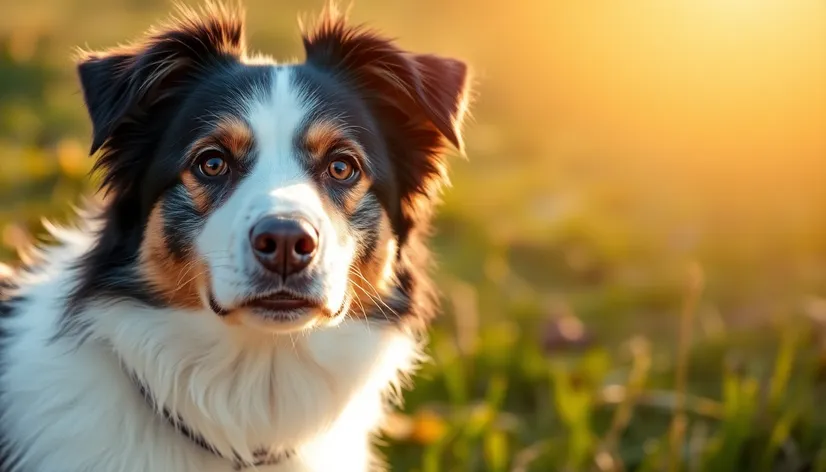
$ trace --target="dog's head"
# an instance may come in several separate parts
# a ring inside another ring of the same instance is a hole
[[[286,65],[246,55],[242,20],[237,13],[218,7],[198,13],[183,10],[177,19],[133,45],[102,52],[84,52],[77,69],[93,127],[93,146],[107,199],[98,242],[81,265],[84,275],[70,302],[75,308],[96,299],[126,298],[151,305],[210,310],[229,322],[282,333],[336,322],[346,315],[421,320],[431,315],[422,239],[437,192],[446,178],[445,146],[462,147],[460,127],[468,96],[466,65],[454,59],[409,53],[373,31],[349,26],[334,11],[327,11],[317,25],[303,36],[306,62]]]

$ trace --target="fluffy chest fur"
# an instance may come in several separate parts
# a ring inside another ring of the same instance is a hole
[[[234,465],[198,447],[151,410],[126,372],[129,368],[150,384],[158,402],[192,420],[190,426],[223,451],[250,451],[263,446],[295,449],[296,455],[278,465],[257,470],[287,471],[310,470],[366,470],[370,459],[370,434],[379,425],[387,400],[403,374],[411,369],[419,354],[414,339],[397,327],[369,321],[346,321],[333,329],[286,336],[265,335],[253,340],[247,334],[227,337],[227,327],[210,312],[150,309],[125,303],[91,307],[81,315],[90,323],[89,337],[83,342],[57,337],[62,303],[75,278],[69,267],[82,247],[66,247],[47,256],[55,262],[41,272],[29,275],[14,312],[1,326],[7,337],[2,350],[3,368],[0,384],[7,464],[18,464],[4,471],[148,471],[171,470],[183,472],[231,471]]]

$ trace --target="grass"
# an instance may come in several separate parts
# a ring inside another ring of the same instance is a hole
[[[480,94],[467,138],[469,161],[454,160],[452,185],[440,210],[434,247],[440,263],[438,275],[445,308],[433,331],[429,351],[433,361],[421,371],[402,411],[393,417],[382,447],[393,470],[428,472],[479,471],[758,471],[826,471],[826,412],[819,405],[826,395],[826,199],[816,177],[824,169],[803,166],[810,155],[790,151],[753,160],[747,173],[736,158],[697,162],[679,154],[602,143],[606,129],[568,127],[577,110],[564,94],[544,96],[526,92],[517,52],[527,50],[549,59],[571,53],[565,40],[544,43],[524,32],[547,20],[540,9],[491,2],[486,9],[470,8],[469,0],[447,6],[433,1],[389,3],[357,2],[355,15],[399,34],[410,47],[462,54],[481,69]],[[40,217],[65,220],[79,195],[91,189],[85,178],[91,163],[85,153],[90,133],[67,56],[73,45],[105,46],[128,39],[170,9],[163,1],[34,0],[0,7],[0,97],[0,260],[14,261],[12,247],[40,230]],[[287,56],[298,53],[292,12],[309,9],[298,0],[277,5],[248,1],[255,46]],[[565,69],[533,71],[532,76],[558,86]],[[628,119],[640,119],[645,110],[628,109]],[[437,38],[421,31],[445,31]],[[498,19],[513,26],[504,32]]]

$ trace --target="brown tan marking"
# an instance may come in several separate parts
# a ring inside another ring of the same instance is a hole
[[[328,120],[318,120],[311,124],[305,134],[304,140],[306,148],[312,157],[318,161],[323,160],[332,148],[337,147],[348,150],[356,159],[364,159],[365,153],[361,146],[349,136],[345,128],[338,123]],[[371,183],[363,174],[361,178],[348,193],[350,197],[345,200],[345,210],[348,214],[355,210],[355,205],[368,189]]]
[[[350,141],[340,124],[327,120],[319,120],[310,124],[305,134],[305,146],[315,160],[321,160],[332,147],[343,141]]]
[[[192,146],[190,152],[193,158],[206,148],[217,146],[230,153],[235,160],[242,161],[248,157],[253,145],[253,132],[244,121],[234,117],[225,117],[218,121],[209,135],[195,142]],[[210,208],[211,203],[209,194],[191,171],[188,169],[181,173],[181,181],[187,190],[198,211],[203,214]]]
[[[253,146],[253,133],[249,126],[242,120],[238,118],[229,116],[227,117],[222,117],[214,126],[211,132],[206,136],[196,141],[191,147],[191,154],[193,157],[206,148],[217,146],[231,154],[234,159],[241,161],[247,158]]]
[[[349,215],[355,212],[361,199],[365,198],[365,194],[369,191],[372,181],[362,174],[358,182],[349,189],[344,200],[344,211]]]
[[[373,253],[370,257],[356,264],[350,274],[351,293],[355,299],[350,315],[357,318],[365,317],[365,312],[372,310],[386,311],[389,309],[379,300],[387,295],[392,286],[394,272],[393,267],[397,248],[387,216],[383,211],[380,223],[378,241]]]
[[[361,199],[364,198],[370,187],[371,181],[363,175],[360,180],[351,187],[343,195],[344,198],[342,200],[343,208],[338,208],[333,200],[326,195],[322,195],[321,202],[325,212],[331,215],[342,212],[346,215],[352,215],[356,210]],[[347,222],[342,222],[340,231],[346,231]]]
[[[340,124],[329,120],[318,120],[310,124],[304,136],[304,145],[314,160],[322,161],[333,147],[340,147],[353,153],[355,157],[364,158],[364,152],[360,145],[351,138]],[[370,185],[369,179],[362,175],[360,179],[347,193],[347,197],[344,202],[344,211],[348,214],[353,212],[358,202],[368,190]],[[336,211],[333,205],[325,201],[325,211]]]
[[[242,120],[235,117],[227,117],[221,119],[216,125],[213,135],[215,140],[225,149],[231,153],[236,160],[244,160],[249,154],[253,145],[253,133],[247,123]]]
[[[181,180],[194,204],[198,211],[203,214],[208,210],[210,202],[206,190],[201,185],[197,179],[190,170],[186,170],[181,175]]]
[[[163,295],[171,306],[187,308],[199,308],[203,306],[199,296],[199,288],[207,279],[207,265],[201,260],[193,257],[182,260],[177,259],[170,254],[168,247],[163,238],[163,228],[165,224],[161,208],[162,202],[158,202],[152,210],[147,225],[144,238],[140,250],[140,269],[143,275],[151,285]]]

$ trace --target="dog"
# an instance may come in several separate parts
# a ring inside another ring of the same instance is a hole
[[[135,43],[100,52],[80,51],[76,70],[92,126],[91,152],[100,181],[99,201],[82,209],[73,228],[49,227],[55,241],[39,244],[31,261],[0,277],[0,472],[93,472],[364,471],[384,468],[373,442],[420,360],[427,327],[437,310],[426,244],[432,210],[447,179],[448,154],[463,155],[462,124],[470,94],[468,65],[457,59],[409,52],[370,28],[352,25],[330,5],[312,27],[301,27],[306,61],[282,64],[246,51],[242,10],[210,4],[197,10],[184,7]]]

